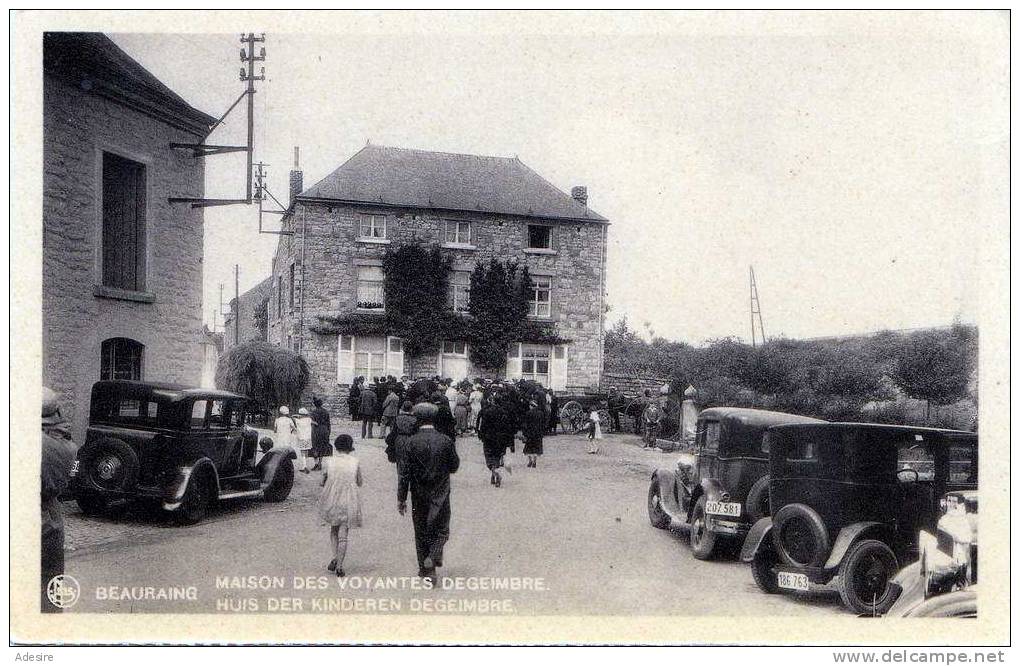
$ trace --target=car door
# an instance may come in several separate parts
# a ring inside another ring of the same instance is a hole
[[[205,448],[209,457],[216,464],[220,477],[234,475],[238,469],[241,443],[240,430],[233,427],[231,423],[233,408],[233,401],[224,399],[209,400],[209,417],[207,423],[207,433]]]
[[[722,426],[721,421],[714,419],[703,419],[698,428],[698,440],[701,444],[698,449],[697,478],[694,483],[699,483],[704,479],[716,478],[718,465],[718,452]]]
[[[896,456],[897,488],[900,501],[895,509],[897,528],[900,538],[911,548],[916,547],[919,530],[933,530],[938,514],[938,493],[936,469],[941,466],[937,462],[937,456],[944,455],[944,447],[932,434],[920,432],[914,432],[896,440]]]

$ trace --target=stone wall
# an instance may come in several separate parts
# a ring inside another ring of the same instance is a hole
[[[588,222],[575,223],[486,214],[450,213],[426,210],[300,202],[284,221],[284,228],[296,231],[294,236],[281,236],[273,264],[268,340],[286,346],[289,335],[292,348],[299,348],[312,369],[312,384],[309,391],[337,404],[346,397],[346,388],[337,386],[337,336],[318,334],[309,329],[319,324],[318,315],[338,315],[355,310],[356,264],[381,261],[387,247],[410,243],[443,243],[446,220],[470,220],[473,248],[446,248],[457,270],[471,270],[478,261],[517,259],[536,276],[550,276],[553,284],[551,318],[559,335],[571,340],[568,351],[567,391],[598,386],[601,374],[604,318],[604,254],[606,225]],[[362,213],[387,215],[387,243],[372,243],[357,240],[358,216]],[[553,225],[553,252],[526,250],[527,222]],[[405,360],[406,369],[411,376],[436,373],[435,357]],[[290,265],[295,265],[295,304],[291,307],[289,296]],[[302,291],[302,237],[304,241],[305,278],[310,288]],[[283,307],[278,307],[280,277],[283,285]],[[473,370],[469,376],[485,374]]]
[[[621,373],[613,373],[605,372],[602,377],[602,390],[607,391],[609,387],[614,386],[625,395],[642,395],[645,389],[650,389],[655,397],[659,395],[661,387],[670,381],[665,378],[642,376],[637,376]]]
[[[202,210],[167,202],[167,196],[202,196],[204,189],[203,161],[170,149],[170,142],[194,142],[199,138],[114,102],[48,76],[44,77],[43,250],[42,283],[43,383],[63,395],[65,415],[73,422],[76,439],[83,437],[91,388],[100,377],[100,347],[105,338],[126,337],[144,344],[143,379],[199,385],[203,362],[201,310],[203,233]],[[103,150],[145,163],[147,194],[147,268],[146,291],[152,302],[101,297],[94,294],[94,286],[101,283],[100,241]]]
[[[240,295],[239,299],[231,299],[230,303],[231,309],[224,319],[224,326],[223,343],[224,349],[228,349],[236,344],[256,340],[267,340],[268,330],[264,331],[258,329],[255,324],[256,310],[262,308],[265,299],[269,296],[272,288],[272,278],[267,278],[260,283],[246,292]],[[240,330],[234,331],[239,324]]]

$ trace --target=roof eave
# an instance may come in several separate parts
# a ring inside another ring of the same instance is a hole
[[[596,213],[592,212],[593,217],[583,217],[503,211],[436,206],[427,206],[416,204],[395,203],[312,196],[301,194],[294,198],[296,202],[330,205],[348,205],[442,211],[492,215],[502,215],[506,216],[574,222],[594,223],[606,225],[610,224],[609,220]]]

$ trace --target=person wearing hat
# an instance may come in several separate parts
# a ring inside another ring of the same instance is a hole
[[[335,573],[338,578],[346,575],[343,566],[349,544],[349,529],[360,528],[363,523],[360,487],[364,484],[359,461],[353,454],[354,449],[352,436],[342,433],[335,439],[334,444],[337,455],[330,457],[324,464],[318,508],[319,516],[330,528],[330,540],[333,558],[327,566],[328,570]]]
[[[536,396],[529,401],[529,408],[524,417],[522,429],[522,437],[524,444],[523,452],[528,459],[527,466],[533,468],[537,468],[537,460],[543,453],[543,436],[546,429],[547,419],[545,409],[539,404],[539,400],[544,400],[544,396],[540,398]]]
[[[41,438],[41,553],[40,608],[43,613],[61,612],[61,608],[51,602],[47,593],[48,585],[53,578],[64,574],[64,521],[63,510],[59,497],[68,486],[77,448],[71,437],[68,425],[60,413],[58,395],[49,388],[43,386],[41,418],[42,429]]]
[[[315,460],[315,464],[311,470],[316,471],[321,470],[322,458],[332,456],[332,449],[329,439],[331,427],[331,420],[330,413],[324,408],[322,400],[316,396],[313,400],[314,406],[310,414],[312,422],[312,455]]]
[[[413,413],[419,422],[419,430],[406,441],[405,474],[408,483],[398,486],[398,512],[404,516],[406,512],[407,491],[411,494],[412,515],[419,571],[419,576],[434,580],[437,567],[443,566],[443,549],[449,538],[449,529],[451,514],[451,487],[450,476],[459,469],[460,461],[453,439],[437,431],[434,424],[439,409],[434,404],[423,402],[413,407]]]
[[[621,432],[620,413],[624,406],[624,399],[615,386],[610,386],[608,393],[607,406],[610,418],[609,429],[612,432]]]
[[[307,460],[308,454],[312,447],[312,420],[307,408],[301,407],[295,419],[296,431],[296,439],[297,463],[301,469],[298,470],[306,474],[310,473],[307,464]]]
[[[294,419],[290,414],[288,406],[279,406],[278,411],[279,415],[274,424],[274,429],[276,433],[275,444],[279,446],[289,446],[294,447],[294,440],[297,429],[296,423]]]

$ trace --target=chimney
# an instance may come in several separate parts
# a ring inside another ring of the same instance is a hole
[[[571,197],[576,201],[585,206],[587,206],[588,197],[587,192],[587,188],[584,186],[574,186],[571,190]]]
[[[294,146],[294,168],[290,171],[289,182],[289,202],[292,206],[296,198],[303,190],[303,173],[299,168],[299,146]]]

